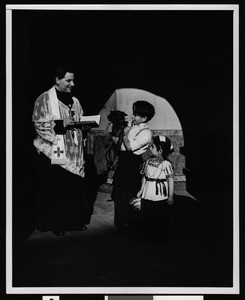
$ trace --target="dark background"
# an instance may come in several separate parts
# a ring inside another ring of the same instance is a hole
[[[80,99],[86,115],[98,113],[115,89],[123,87],[131,87],[143,89],[165,98],[172,105],[181,121],[186,146],[182,150],[186,157],[187,190],[202,201],[209,201],[208,197],[203,197],[203,191],[206,190],[205,196],[218,190],[221,194],[216,199],[217,205],[221,204],[222,213],[232,216],[232,169],[233,125],[232,46],[232,12],[222,11],[129,12],[123,11],[101,12],[22,11],[13,11],[13,163],[14,169],[13,175],[14,241],[20,242],[26,239],[35,228],[35,184],[35,150],[32,144],[35,135],[31,118],[34,102],[38,95],[52,86],[52,70],[58,64],[69,64],[76,68],[76,84],[75,95]],[[11,299],[38,298],[42,295],[8,295]],[[206,299],[236,299],[236,296],[210,295]],[[222,195],[225,191],[230,194],[231,202],[222,204]],[[71,299],[87,299],[86,296],[75,296]],[[98,296],[89,296],[94,300]]]
[[[59,64],[67,64],[75,67],[75,86],[74,93],[80,100],[86,115],[97,114],[116,88],[138,88],[148,91],[166,99],[176,111],[182,125],[185,145],[182,151],[186,158],[187,190],[200,200],[205,190],[205,198],[214,191],[224,191],[231,194],[230,203],[226,203],[232,217],[233,120],[233,11],[71,11],[13,10],[13,17],[13,133],[13,178],[14,238],[25,239],[35,228],[35,222],[36,152],[32,144],[35,135],[32,122],[32,113],[34,102],[39,95],[53,85],[52,77],[53,69]],[[217,198],[217,202],[222,200]]]

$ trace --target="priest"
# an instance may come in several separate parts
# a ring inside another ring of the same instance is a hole
[[[74,126],[75,122],[79,122],[83,114],[83,110],[78,99],[73,96],[72,91],[74,84],[74,71],[70,68],[65,66],[61,66],[56,69],[54,76],[55,83],[53,87],[39,96],[35,101],[32,119],[34,124],[37,135],[34,141],[34,145],[37,151],[38,167],[37,177],[38,182],[37,199],[37,229],[40,231],[51,231],[56,235],[64,235],[66,231],[83,230],[87,228],[86,225],[90,223],[90,220],[93,209],[89,196],[88,185],[86,185],[84,151],[84,142],[82,129]]]

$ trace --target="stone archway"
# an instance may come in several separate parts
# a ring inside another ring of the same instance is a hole
[[[126,120],[130,121],[132,113],[132,103],[138,100],[144,100],[149,102],[155,106],[156,113],[153,119],[149,122],[149,126],[152,131],[153,135],[165,135],[169,137],[173,145],[175,151],[169,158],[173,164],[175,172],[175,191],[186,191],[186,178],[182,171],[185,167],[185,156],[179,151],[184,145],[184,140],[183,133],[180,121],[176,113],[168,101],[161,97],[144,90],[131,88],[116,89],[99,113],[101,117],[100,125],[97,129],[92,129],[89,136],[88,151],[89,153],[93,153],[95,158],[95,164],[99,175],[106,171],[107,167],[106,160],[106,152],[109,146],[109,133],[108,129],[110,124],[107,118],[111,111],[116,110],[124,111],[127,115]]]

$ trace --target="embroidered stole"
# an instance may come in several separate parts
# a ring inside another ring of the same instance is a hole
[[[67,163],[67,161],[65,149],[64,139],[63,135],[56,135],[57,139],[57,143],[54,143],[52,147],[52,151],[51,164],[54,164],[63,165]],[[55,90],[55,86],[49,90],[48,95],[49,93],[49,99],[50,103],[51,113],[54,117],[55,120],[59,120],[61,119],[57,95]]]

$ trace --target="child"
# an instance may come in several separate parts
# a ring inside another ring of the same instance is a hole
[[[118,164],[113,179],[112,199],[114,202],[114,221],[115,225],[119,230],[120,232],[126,230],[133,217],[131,214],[131,207],[129,204],[130,199],[135,196],[141,185],[141,176],[139,171],[142,160],[142,155],[146,150],[151,142],[152,134],[146,123],[154,117],[155,111],[153,105],[146,101],[139,100],[133,103],[133,111],[132,122],[124,130],[124,135],[118,158]],[[117,143],[118,138],[116,137],[112,140]]]
[[[151,153],[151,157],[147,160],[145,165],[141,188],[137,194],[137,198],[132,204],[141,211],[142,233],[145,238],[152,240],[161,240],[163,241],[168,239],[169,231],[169,205],[173,205],[173,191],[174,185],[172,164],[167,159],[168,155],[173,152],[173,148],[170,139],[164,136],[157,136],[153,138],[152,144],[149,149]],[[140,197],[142,201],[138,201]]]

